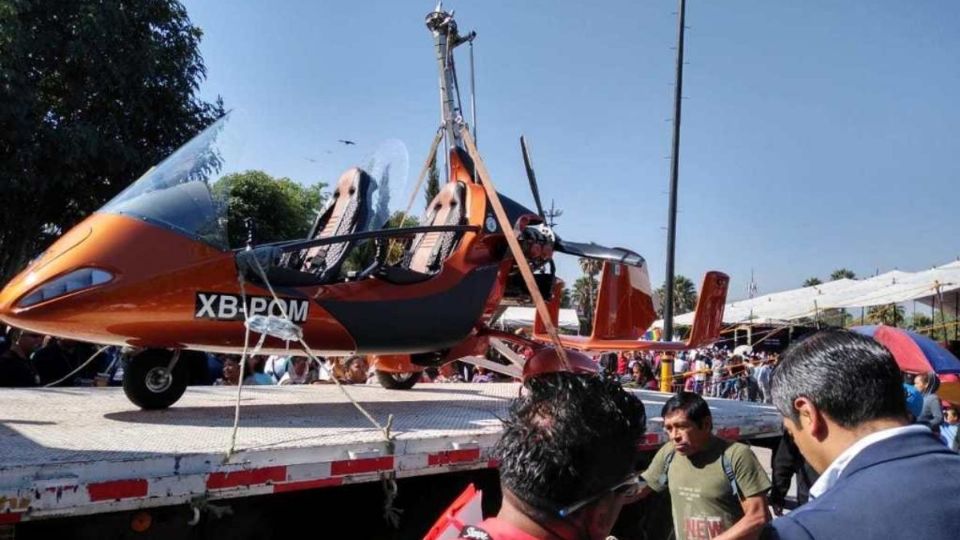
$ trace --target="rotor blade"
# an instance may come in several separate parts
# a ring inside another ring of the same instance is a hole
[[[540,198],[535,172],[532,166],[528,149],[526,144],[525,137],[521,135],[520,140],[523,158],[527,176],[537,209],[539,215],[544,221],[546,220],[544,210]]]
[[[611,248],[593,243],[583,243],[567,241],[557,238],[554,247],[555,251],[580,257],[612,262],[638,267],[644,265],[645,261],[643,257],[636,253],[622,248]]]
[[[460,130],[462,139],[478,173],[482,186],[486,193],[498,222],[503,230],[504,236],[536,309],[543,321],[547,332],[550,336],[556,348],[557,353],[565,370],[569,372],[573,371],[566,352],[560,340],[558,332],[551,319],[549,311],[533,275],[528,261],[517,239],[516,235],[503,207],[501,199],[479,154],[469,130],[463,125]]]

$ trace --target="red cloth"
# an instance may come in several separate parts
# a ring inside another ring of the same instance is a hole
[[[540,540],[536,537],[532,536],[508,523],[495,517],[487,519],[480,523],[477,527],[488,533],[493,540]],[[463,535],[461,538],[465,538]]]

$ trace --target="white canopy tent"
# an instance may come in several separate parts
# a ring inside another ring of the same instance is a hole
[[[535,308],[531,307],[512,306],[507,308],[497,321],[507,327],[528,327],[533,326],[535,315]],[[578,331],[580,327],[580,323],[576,311],[572,309],[559,309],[559,324],[560,328],[574,331]]]
[[[797,319],[815,317],[818,311],[826,309],[844,309],[859,308],[916,301],[938,309],[942,308],[946,313],[955,314],[960,306],[960,260],[917,273],[894,270],[863,280],[841,279],[815,286],[801,288],[769,294],[726,304],[723,319],[724,324],[785,324]],[[677,316],[674,320],[676,325],[689,325],[693,323],[694,312]],[[662,328],[662,320],[653,324]]]

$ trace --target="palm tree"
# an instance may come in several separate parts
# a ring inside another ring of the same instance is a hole
[[[593,300],[595,297],[598,284],[596,280],[590,276],[582,276],[575,281],[571,297],[572,302],[577,308],[578,315],[581,321],[581,329],[585,332],[589,331],[592,327],[592,321],[594,310]]]
[[[682,275],[676,275],[674,281],[674,296],[673,301],[674,315],[685,313],[696,309],[698,299],[698,295],[695,287],[692,281]],[[666,283],[655,292],[660,300],[659,315],[663,316],[665,309],[666,296],[665,292],[666,288]]]
[[[578,261],[582,271],[585,276],[589,277],[591,281],[595,283],[595,277],[602,269],[602,262],[598,260],[589,258],[579,258]],[[589,287],[584,287],[588,295],[587,300],[585,312],[589,314],[588,318],[591,319],[595,304],[595,294],[596,285]],[[584,305],[578,303],[581,307]]]
[[[905,319],[905,312],[904,307],[896,304],[888,304],[869,308],[867,315],[867,319],[871,322],[877,324],[882,324],[895,327],[901,325]]]
[[[840,268],[831,273],[830,278],[831,281],[847,278],[848,279],[855,279],[856,277],[854,272],[848,269],[844,268]]]
[[[571,291],[569,287],[564,287],[562,291],[560,306],[561,308],[565,308],[567,309],[571,307],[573,302],[572,295]]]
[[[815,277],[810,277],[805,280],[802,285],[804,287],[808,287],[820,285],[822,284],[822,282],[819,278]]]

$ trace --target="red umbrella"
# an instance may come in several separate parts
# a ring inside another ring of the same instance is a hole
[[[947,401],[960,403],[960,381],[957,377],[960,373],[960,359],[928,337],[907,330],[881,325],[876,326],[859,326],[851,328],[852,331],[869,336],[886,347],[890,351],[901,370],[908,373],[921,373],[936,372],[941,382],[936,394]]]

